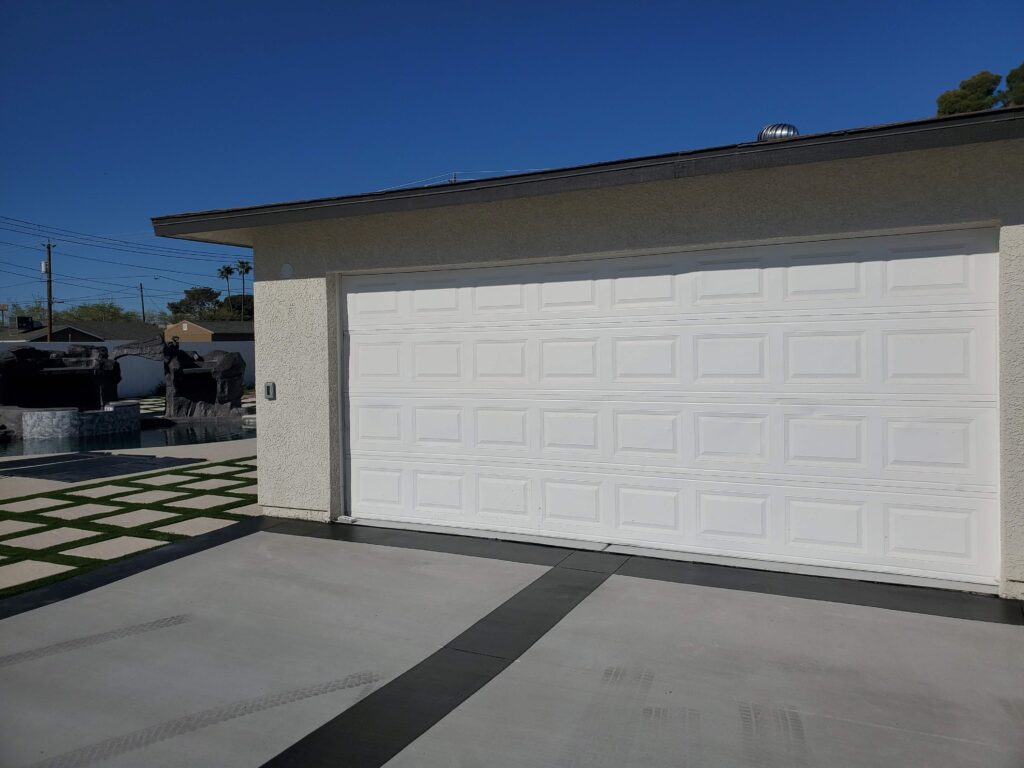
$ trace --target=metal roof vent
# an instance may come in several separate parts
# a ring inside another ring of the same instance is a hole
[[[777,123],[764,126],[759,133],[757,138],[758,142],[768,142],[788,139],[799,136],[799,132],[795,125],[783,123]]]

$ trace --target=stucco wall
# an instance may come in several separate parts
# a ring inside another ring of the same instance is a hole
[[[755,171],[749,171],[485,204],[441,208],[254,229],[257,280],[280,278],[282,264],[290,263],[295,278],[322,276],[330,271],[417,267],[571,257],[656,248],[711,246],[720,244],[985,222],[1024,223],[1024,140]]]
[[[1003,592],[1008,596],[1024,598],[1024,225],[1002,227],[1000,235],[1000,410],[1002,543]]]
[[[284,281],[260,281],[255,286],[256,365],[259,371],[257,384],[258,412],[257,451],[260,458],[258,471],[259,501],[266,514],[326,521],[340,505],[340,495],[332,498],[331,479],[339,476],[330,463],[340,461],[338,431],[329,422],[339,414],[336,405],[332,405],[330,381],[336,380],[337,355],[330,350],[330,341],[336,338],[336,311],[328,307],[327,281],[322,278]],[[277,399],[269,401],[263,397],[264,382],[275,382]]]

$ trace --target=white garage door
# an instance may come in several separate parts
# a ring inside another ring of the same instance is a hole
[[[344,277],[347,359],[349,493],[352,516],[567,536],[704,553],[992,584],[998,573],[997,251],[994,231],[977,229],[522,266]]]

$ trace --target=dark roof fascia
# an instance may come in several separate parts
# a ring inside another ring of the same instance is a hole
[[[437,186],[154,217],[152,223],[156,236],[183,237],[197,233],[295,223],[334,218],[497,201],[582,190],[847,159],[994,141],[1024,138],[1024,106],[1005,109],[804,136],[776,142],[756,142],[580,166]]]

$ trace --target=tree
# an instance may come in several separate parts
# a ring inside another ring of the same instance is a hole
[[[229,301],[231,297],[230,284],[230,277],[235,274],[235,268],[231,265],[224,265],[218,269],[218,277],[225,280],[227,287],[227,292]]]
[[[197,286],[185,290],[182,300],[168,303],[168,309],[174,322],[186,319],[199,320],[213,320],[218,319],[217,315],[222,305],[220,301],[220,292],[208,287]]]
[[[937,99],[937,115],[950,115],[990,109],[995,106],[998,100],[996,90],[1003,76],[987,71],[982,71],[965,80],[961,81],[959,88],[944,92]]]
[[[241,319],[245,320],[245,275],[249,274],[252,270],[251,263],[243,259],[239,259],[235,265],[236,269],[241,278],[242,288],[242,312]]]
[[[996,90],[1003,79],[1001,75],[987,71],[982,71],[961,82],[958,88],[946,91],[937,98],[937,115],[950,115],[991,109],[995,107],[1004,107],[1024,105],[1024,63],[1009,72],[1005,79],[1006,87],[1002,90]]]
[[[1003,106],[1020,106],[1024,105],[1024,62],[1021,65],[1009,72],[1006,76],[1005,81],[1007,86],[1000,94],[1002,100]]]
[[[96,322],[107,321],[128,322],[139,321],[140,317],[138,313],[124,309],[111,301],[86,304],[81,304],[55,313],[55,323],[58,317],[63,322],[83,321]]]
[[[26,316],[40,319],[46,317],[46,305],[41,298],[36,297],[31,303],[21,304],[17,302],[9,302],[9,310],[7,314],[13,324],[13,318],[20,316]]]
[[[243,297],[238,295],[233,295],[222,301],[216,317],[211,319],[224,320],[236,320],[242,316],[253,317],[253,298],[250,294]]]
[[[62,309],[58,306],[54,308],[53,319],[55,324],[78,321],[89,322],[102,322],[106,321],[125,322],[139,321],[140,317],[138,313],[123,308],[111,301],[106,302],[84,303]],[[8,316],[12,318],[19,316],[30,316],[42,322],[46,316],[46,304],[38,298],[31,303],[21,304],[11,301]]]

